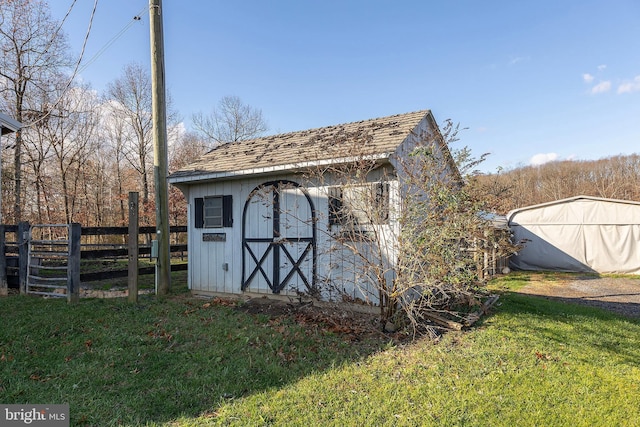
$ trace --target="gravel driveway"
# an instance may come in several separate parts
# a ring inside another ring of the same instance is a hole
[[[640,318],[640,278],[617,278],[586,276],[576,276],[568,280],[554,281],[534,281],[522,288],[517,292],[542,296],[606,309],[629,317]]]

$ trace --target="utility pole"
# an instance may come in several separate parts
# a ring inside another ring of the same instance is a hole
[[[168,169],[166,115],[164,52],[162,12],[161,0],[149,0],[150,28],[151,54],[152,100],[153,133],[154,153],[154,170],[156,209],[156,237],[158,244],[158,256],[156,262],[156,295],[166,295],[170,288],[170,257],[168,211],[168,184],[167,179]]]

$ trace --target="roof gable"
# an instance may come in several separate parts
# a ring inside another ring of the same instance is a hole
[[[171,182],[198,180],[204,176],[241,175],[251,171],[286,170],[312,162],[329,161],[348,158],[356,153],[388,158],[426,116],[431,115],[428,110],[427,110],[302,131],[264,137],[220,145],[191,164],[169,176]]]

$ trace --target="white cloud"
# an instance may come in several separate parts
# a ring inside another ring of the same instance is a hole
[[[530,57],[528,56],[524,56],[526,57],[514,57],[510,58],[509,63],[510,67],[511,66],[515,65],[521,62],[526,62],[530,61]]]
[[[594,78],[594,76],[588,73],[584,73],[586,74],[583,74],[583,79],[585,83],[589,83],[593,82]]]
[[[640,91],[640,75],[635,77],[632,81],[623,83],[618,86],[617,92],[618,94],[627,93],[631,93],[633,92]]]
[[[607,65],[603,64],[601,65],[600,65],[596,68],[600,71],[601,71],[607,68]]]
[[[557,160],[559,158],[558,157],[557,153],[540,153],[535,155],[530,159],[529,164],[532,165],[536,166],[540,165]]]
[[[594,86],[591,90],[591,94],[595,94],[608,92],[611,88],[611,82],[609,81],[603,81]]]

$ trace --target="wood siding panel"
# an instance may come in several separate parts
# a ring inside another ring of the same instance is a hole
[[[239,285],[237,291],[233,289],[231,272],[233,268],[232,253],[229,243],[234,240],[237,226],[217,228],[200,228],[190,227],[189,236],[189,250],[191,251],[189,276],[191,289],[212,292],[224,292],[235,293],[239,292]],[[205,185],[194,187],[190,190],[189,195],[192,202],[189,206],[194,206],[193,201],[196,199],[211,196],[223,196],[232,194],[239,185],[228,182],[217,184],[210,183]],[[225,241],[204,241],[203,236],[207,233],[225,234]],[[233,218],[237,218],[237,204],[234,199],[232,206]],[[195,219],[195,212],[190,212],[190,219]],[[228,269],[224,269],[226,263]]]
[[[241,294],[243,249],[242,244],[243,210],[251,191],[266,181],[285,179],[304,184],[300,177],[293,175],[283,175],[274,177],[237,181],[222,181],[217,183],[195,186],[190,190],[190,200],[199,197],[219,195],[233,195],[233,228],[199,229],[189,228],[190,272],[192,290]],[[367,281],[362,261],[350,251],[341,247],[333,238],[336,228],[331,229],[328,224],[328,210],[327,187],[311,185],[307,190],[311,197],[317,216],[317,270],[318,282],[323,289],[323,298],[340,301],[341,295],[334,290],[343,292],[352,298],[378,303],[377,291]],[[288,242],[284,244],[294,259],[298,259],[304,250],[304,245],[290,241],[312,234],[311,211],[301,190],[296,188],[284,188],[280,195],[281,210],[280,221],[282,235]],[[249,203],[246,216],[247,228],[245,232],[247,237],[273,236],[272,198],[263,196]],[[386,237],[392,240],[396,234],[397,222],[398,182],[390,182],[390,224],[385,230],[395,230]],[[268,294],[272,292],[266,280],[258,273],[255,281],[247,291]],[[295,294],[295,290],[305,290],[305,283],[295,273],[281,295]],[[202,242],[202,234],[209,232],[226,232],[226,242]],[[309,257],[299,265],[307,278],[313,276],[313,260]],[[292,261],[281,255],[280,273],[283,278],[292,268]],[[263,268],[268,277],[273,277],[273,257],[269,254]],[[394,245],[389,243],[387,257],[390,264],[395,262]],[[255,268],[255,261],[246,255],[246,270],[250,272]],[[269,243],[261,243],[256,250],[261,255]],[[336,183],[332,177],[322,177],[328,183]],[[223,262],[228,264],[228,272],[222,269]]]

